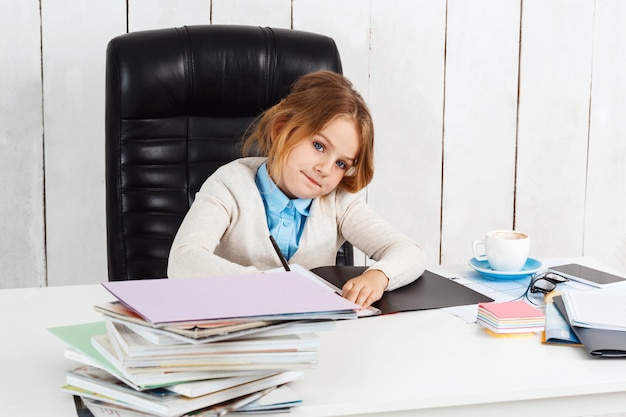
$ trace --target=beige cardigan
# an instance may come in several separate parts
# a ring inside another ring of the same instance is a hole
[[[178,277],[232,275],[258,272],[281,267],[281,263],[270,241],[264,206],[255,182],[256,171],[266,158],[242,158],[223,166],[207,179],[198,193],[175,238],[169,255],[168,274],[169,278]],[[297,251],[289,262],[310,269],[321,266],[334,265],[337,250],[346,240],[375,261],[369,268],[383,271],[390,279],[387,289],[391,290],[411,282],[423,273],[425,266],[424,250],[418,244],[401,234],[374,212],[359,195],[338,190],[313,201]]]

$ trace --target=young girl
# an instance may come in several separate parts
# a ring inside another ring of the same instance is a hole
[[[294,85],[289,95],[262,115],[256,128],[244,143],[244,155],[249,155],[252,149],[267,157],[244,157],[219,168],[203,185],[176,235],[169,257],[168,274],[169,278],[254,273],[281,267],[280,260],[268,236],[273,236],[286,259],[307,269],[334,264],[337,250],[347,240],[375,261],[363,274],[348,281],[342,289],[343,297],[365,307],[380,299],[385,290],[391,290],[411,282],[423,273],[425,265],[425,255],[420,246],[397,231],[375,213],[357,193],[371,181],[373,176],[373,123],[365,102],[347,79],[333,72],[322,71],[303,76]]]

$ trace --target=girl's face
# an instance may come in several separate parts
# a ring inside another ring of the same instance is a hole
[[[328,194],[336,188],[346,173],[354,164],[359,145],[359,136],[354,122],[346,118],[340,117],[332,121],[320,132],[299,142],[290,152],[284,165],[277,186],[290,198],[300,198],[307,199],[319,197]]]

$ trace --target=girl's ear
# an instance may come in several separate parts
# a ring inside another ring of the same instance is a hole
[[[272,127],[271,132],[271,140],[274,141],[274,140],[280,133],[285,125],[287,120],[283,118],[276,121]]]

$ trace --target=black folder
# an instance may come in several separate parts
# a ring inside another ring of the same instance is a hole
[[[452,280],[426,270],[418,279],[407,285],[385,293],[382,299],[372,305],[381,310],[382,314],[387,314],[408,311],[432,309],[475,304],[494,301],[492,299]],[[367,267],[335,266],[313,268],[311,271],[340,289],[350,278],[361,275]]]
[[[572,330],[587,351],[587,353],[593,357],[604,358],[622,358],[626,357],[626,331],[621,331],[587,328],[576,326],[570,326]],[[561,296],[555,296],[553,299],[554,304],[569,324],[569,318],[563,301]]]

